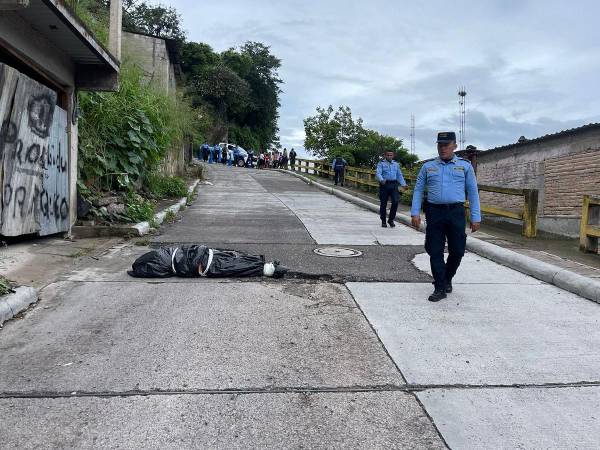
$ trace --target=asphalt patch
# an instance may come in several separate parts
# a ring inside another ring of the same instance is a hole
[[[371,281],[422,282],[432,282],[431,276],[417,269],[412,262],[416,255],[424,252],[423,246],[345,246],[363,252],[361,257],[347,258],[326,257],[314,253],[315,248],[322,248],[328,246],[313,244],[286,244],[224,243],[201,243],[214,248],[228,249],[246,252],[252,254],[263,254],[267,260],[278,260],[291,270],[287,278],[313,279],[336,282],[362,281],[367,282]],[[169,243],[162,242],[150,244],[154,248],[166,245],[185,245],[184,241]]]

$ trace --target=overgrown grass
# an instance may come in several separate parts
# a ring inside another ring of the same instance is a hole
[[[97,40],[104,45],[108,45],[109,15],[109,9],[95,1],[85,0],[65,0],[65,4],[73,10],[79,18],[95,36]]]
[[[0,296],[6,295],[14,292],[13,285],[10,281],[5,278],[0,276]]]
[[[183,178],[177,177],[166,176],[155,173],[148,174],[146,181],[146,186],[153,195],[159,198],[177,198],[186,197],[188,192],[187,184]]]
[[[168,210],[166,213],[164,220],[167,223],[173,223],[177,218],[177,214],[172,210]]]

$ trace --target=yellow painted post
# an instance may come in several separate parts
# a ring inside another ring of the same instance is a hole
[[[585,195],[583,201],[582,215],[580,229],[580,250],[584,252],[598,253],[599,246],[600,228],[596,225],[600,224],[600,199]]]
[[[587,228],[589,217],[589,213],[590,195],[584,195],[583,200],[582,214],[580,226],[580,250],[587,253],[589,246],[589,239],[587,235]]]
[[[523,226],[523,236],[530,238],[535,238],[537,235],[537,224],[538,202],[538,190],[534,189],[524,189],[524,194]]]

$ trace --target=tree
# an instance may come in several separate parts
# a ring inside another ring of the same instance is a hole
[[[181,66],[183,73],[190,77],[196,76],[200,74],[202,70],[209,66],[213,66],[219,63],[220,59],[219,55],[213,51],[213,50],[207,43],[185,42],[181,47]]]
[[[279,117],[278,110],[280,106],[279,97],[281,90],[279,86],[283,83],[278,74],[282,61],[270,53],[270,47],[258,42],[246,42],[241,48],[241,55],[250,61],[249,71],[243,76],[251,88],[251,105],[244,120],[247,126],[253,129],[261,148],[265,148],[272,144],[277,144],[279,140],[277,122]]]
[[[175,39],[181,42],[185,41],[186,34],[181,25],[181,17],[174,7],[159,6],[150,5],[144,1],[130,0],[123,0],[123,28],[128,31],[139,32],[165,38]]]
[[[334,109],[331,105],[326,109],[317,106],[317,115],[304,119],[305,137],[304,145],[307,150],[317,156],[325,158],[330,157],[331,150],[343,146],[350,146],[354,148],[364,134],[363,122],[360,118],[355,121],[352,116],[350,108],[345,106],[340,106],[334,114]]]
[[[396,154],[395,159],[403,166],[410,166],[419,159],[415,155],[411,155],[403,146],[402,140],[392,136],[381,134],[373,130],[367,130],[365,134],[360,140],[354,153],[357,165],[368,167],[374,167],[377,163],[381,155],[386,151],[393,150]]]
[[[233,117],[242,113],[247,109],[250,103],[250,88],[247,82],[241,78],[232,70],[223,64],[206,67],[199,75],[192,80],[197,92],[205,102],[212,106],[219,120],[229,121]]]
[[[392,150],[396,152],[396,160],[404,166],[410,165],[417,161],[417,157],[410,154],[402,145],[402,140],[395,137],[381,134],[377,131],[364,128],[362,118],[354,120],[350,108],[346,106],[340,106],[336,112],[331,105],[326,109],[317,107],[317,115],[304,119],[305,135],[304,145],[307,150],[316,156],[329,159],[339,156],[344,157],[350,165],[355,165],[363,167],[374,167],[385,150]]]
[[[278,143],[277,126],[280,90],[279,86],[282,82],[278,75],[278,70],[282,62],[270,53],[269,47],[257,42],[246,42],[239,50],[232,48],[217,55],[207,44],[191,43],[182,44],[182,69],[187,79],[187,92],[194,105],[206,105],[215,112],[215,127],[222,131],[220,139],[224,139],[229,129],[229,137],[237,143],[243,146],[242,142],[250,148],[265,148]]]

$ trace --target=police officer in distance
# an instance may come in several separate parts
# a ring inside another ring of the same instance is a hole
[[[436,302],[446,297],[446,294],[452,292],[452,279],[458,268],[465,251],[466,244],[464,203],[467,195],[470,208],[471,231],[476,232],[480,227],[481,217],[479,195],[474,170],[470,162],[455,155],[456,146],[456,137],[454,132],[438,132],[437,147],[439,157],[424,164],[419,172],[414,189],[411,212],[413,226],[418,229],[421,222],[420,213],[424,191],[427,190],[427,200],[424,206],[426,221],[426,231],[425,248],[430,257],[430,261],[435,287],[434,291],[429,297],[430,301]],[[449,255],[444,263],[444,250],[447,238]]]
[[[376,177],[380,183],[379,190],[381,227],[387,227],[386,220],[386,212],[388,199],[391,199],[391,203],[390,212],[388,220],[390,227],[395,227],[394,221],[396,214],[399,201],[399,194],[398,187],[399,183],[404,191],[407,185],[402,174],[399,164],[394,160],[395,152],[388,149],[384,154],[384,159],[378,163],[376,171]]]

